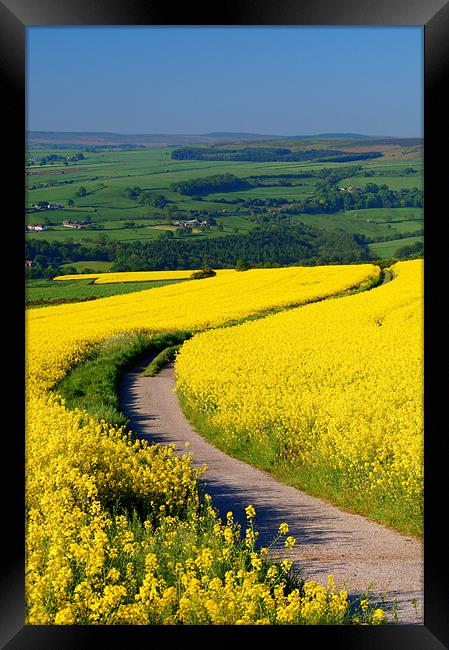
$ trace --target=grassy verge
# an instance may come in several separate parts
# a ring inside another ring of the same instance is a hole
[[[127,425],[129,419],[120,411],[118,390],[120,379],[129,366],[145,356],[151,351],[152,342],[148,335],[135,333],[117,336],[99,346],[88,358],[78,365],[61,380],[55,389],[66,401],[66,406],[71,409],[79,408],[96,417],[105,420],[115,426]]]
[[[155,354],[159,357],[159,369],[164,364],[163,355],[168,347],[178,348],[182,342],[191,336],[191,332],[184,331],[180,332],[169,332],[152,336],[141,333],[135,333],[119,335],[102,344],[86,359],[65,376],[55,389],[66,401],[67,408],[80,408],[93,416],[105,420],[115,426],[128,425],[129,419],[120,411],[119,396],[119,385],[124,372],[137,362]]]
[[[185,280],[170,280],[96,285],[89,279],[78,280],[59,282],[42,280],[38,282],[32,281],[27,283],[25,291],[26,307],[41,307],[60,304],[79,302],[117,295],[130,293],[160,287],[165,285],[178,283]]]
[[[174,359],[176,352],[181,348],[180,344],[170,346],[161,351],[150,363],[147,367],[142,374],[147,377],[152,377],[156,375],[164,366]]]
[[[176,331],[172,331],[156,334],[151,338],[149,350],[152,353],[159,353],[169,347],[174,346],[178,346],[188,339],[192,336],[192,332],[187,330],[180,330]]]
[[[168,363],[174,359],[176,353],[180,348],[183,342],[192,336],[192,332],[188,331],[174,331],[155,335],[152,339],[150,345],[150,352],[156,355],[151,361],[142,373],[143,376],[153,377]]]

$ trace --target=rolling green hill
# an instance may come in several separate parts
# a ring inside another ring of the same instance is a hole
[[[43,259],[42,241],[59,247],[58,263],[65,264],[87,260],[113,263],[117,244],[164,246],[166,241],[182,243],[183,247],[213,240],[249,236],[257,227],[270,225],[273,231],[281,226],[299,227],[306,225],[324,232],[343,231],[361,243],[365,255],[375,257],[390,249],[386,242],[406,237],[423,237],[423,211],[418,202],[423,184],[422,142],[417,139],[376,138],[354,134],[326,134],[322,136],[265,136],[257,140],[250,134],[240,134],[232,141],[229,134],[215,133],[183,139],[176,135],[169,146],[160,146],[165,136],[141,135],[30,133],[25,164],[26,198],[26,241],[36,246],[27,252],[35,274],[46,269],[49,276],[55,259]],[[298,152],[318,151],[356,153],[380,152],[379,157],[337,162],[312,159],[284,160],[179,160],[172,157],[177,148],[192,144],[207,151],[239,150],[264,151],[276,148]],[[363,198],[374,185],[391,191],[387,204],[370,208],[370,201],[358,201],[359,210],[350,205],[349,194]],[[345,207],[334,210],[326,203],[331,195],[345,197]],[[225,185],[210,181],[219,178],[233,178],[233,182]],[[64,251],[66,245],[78,247],[78,255]],[[40,224],[44,230],[31,230]]]

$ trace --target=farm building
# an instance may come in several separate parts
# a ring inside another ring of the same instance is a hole
[[[192,220],[182,221],[175,221],[171,224],[180,227],[198,227],[207,226],[208,222],[204,220],[205,221],[200,221],[197,219],[190,219]]]
[[[38,210],[43,210],[60,209],[64,206],[58,203],[51,204],[53,203],[44,202],[44,201],[33,205],[32,207]]]
[[[27,230],[30,231],[41,231],[49,229],[45,226],[41,224],[28,224],[27,226]]]
[[[85,228],[88,224],[87,222],[74,221],[64,220],[63,222],[63,226],[72,228],[79,229]]]

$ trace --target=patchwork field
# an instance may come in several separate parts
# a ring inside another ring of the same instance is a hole
[[[166,234],[167,226],[178,218],[189,219],[199,216],[204,219],[214,219],[212,226],[189,233],[191,241],[251,232],[256,226],[251,202],[269,200],[292,203],[313,196],[319,185],[320,178],[295,178],[291,176],[325,169],[336,170],[353,165],[360,166],[362,173],[338,181],[337,186],[365,187],[368,183],[385,184],[389,189],[422,188],[422,161],[418,148],[414,158],[405,154],[409,148],[404,148],[394,160],[391,156],[347,163],[323,162],[260,162],[177,160],[171,158],[172,147],[150,147],[136,151],[110,151],[84,152],[84,159],[65,165],[58,161],[41,165],[36,164],[27,166],[26,185],[26,224],[44,224],[47,228],[44,232],[27,231],[26,239],[59,242],[66,240],[89,243],[107,240],[129,242],[156,240]],[[244,190],[210,193],[199,196],[185,196],[171,189],[172,184],[216,174],[230,174],[253,181],[257,178],[256,186]],[[354,224],[341,213],[326,215],[326,225],[319,214],[294,215],[289,220],[306,222],[321,228],[343,228],[370,236],[378,236],[380,232],[393,235],[385,229],[374,229],[362,218]],[[136,187],[164,198],[165,206],[156,207],[126,195],[127,188]],[[31,160],[62,152],[57,149],[31,149],[28,153]],[[50,210],[36,210],[31,207],[40,201],[47,201],[63,207]],[[89,222],[86,228],[76,229],[63,226],[64,220]],[[393,231],[402,234],[407,231],[400,219],[394,218]],[[422,209],[411,208],[417,222],[422,226],[423,216]],[[382,221],[383,208],[377,208],[373,218]],[[174,239],[185,238],[186,233],[174,230]],[[86,194],[78,196],[81,189]]]
[[[369,247],[376,255],[383,258],[394,257],[399,249],[404,246],[409,246],[417,243],[418,242],[424,242],[423,236],[417,236],[415,237],[405,237],[400,239],[370,244]]]

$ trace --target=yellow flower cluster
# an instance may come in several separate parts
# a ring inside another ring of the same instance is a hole
[[[345,591],[335,595],[313,583],[306,583],[304,595],[287,587],[291,562],[270,565],[254,548],[254,534],[249,547],[239,543],[240,531],[229,515],[226,524],[220,523],[211,507],[201,509],[194,483],[195,474],[186,457],[174,457],[172,447],[135,442],[80,412],[68,412],[63,406],[42,398],[29,415],[28,453],[33,455],[28,461],[27,498],[28,502],[26,583],[28,624],[200,624],[289,623],[352,622]],[[125,503],[133,497],[151,508],[143,528],[123,515],[113,516],[111,506]]]
[[[194,271],[192,270],[173,270],[171,271],[152,271],[130,272],[104,273],[99,276],[95,281],[95,284],[101,284],[123,282],[158,281],[165,280],[185,279],[189,278]]]
[[[85,273],[83,274],[68,274],[60,276],[55,276],[52,280],[59,281],[72,280],[76,280],[95,279],[106,274],[102,273]]]
[[[225,525],[220,522],[208,498],[205,505],[198,495],[197,480],[202,470],[192,466],[190,457],[175,455],[173,446],[146,443],[77,409],[69,411],[53,388],[69,369],[106,340],[130,331],[155,332],[179,328],[199,330],[276,307],[285,307],[338,293],[376,277],[375,266],[358,266],[264,270],[225,273],[209,279],[168,286],[141,293],[102,299],[96,301],[27,311],[26,334],[26,477],[26,574],[27,624],[277,623],[327,621],[332,614],[334,622],[353,622],[348,612],[344,593],[340,594],[341,608],[332,605],[332,593],[323,598],[321,588],[309,586],[305,595],[289,587],[290,562],[270,566],[263,550],[255,552],[254,508],[247,509],[250,525],[242,538],[230,512]]]
[[[171,270],[165,271],[161,270],[149,271],[127,272],[107,272],[83,274],[69,274],[55,277],[54,280],[58,281],[71,280],[95,279],[94,284],[99,284],[148,281],[156,281],[182,279],[188,279],[195,270]],[[234,270],[232,269],[221,269],[215,272],[221,275]]]
[[[341,487],[359,498],[362,493],[380,511],[385,503],[389,510],[393,504],[422,524],[423,460],[423,368],[422,259],[396,263],[393,268],[397,277],[392,281],[369,291],[312,304],[226,329],[201,333],[185,343],[176,360],[177,387],[189,410],[206,414],[209,426],[220,435],[223,446],[230,450],[244,436],[258,447],[272,450],[278,461],[315,472],[321,469],[326,483],[337,475]]]
[[[148,517],[147,525],[150,530],[159,524],[160,518],[184,513],[188,505],[193,506],[197,499],[196,480],[203,470],[190,467],[190,458],[175,456],[173,446],[149,445],[144,441],[133,440],[120,429],[114,429],[78,410],[69,411],[52,396],[31,399],[27,410],[26,463],[27,474],[26,487],[27,513],[26,546],[28,622],[40,624],[107,621],[107,617],[133,588],[133,576],[126,573],[127,563],[134,571],[134,557],[139,551],[139,544],[127,526],[127,518],[121,515],[115,522],[111,514],[114,509],[125,510],[132,507]]]

